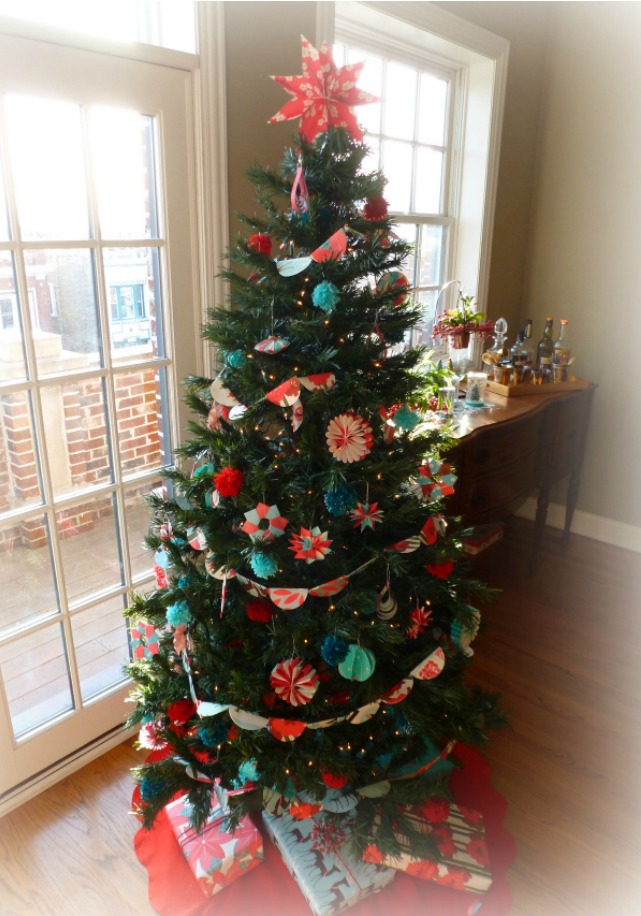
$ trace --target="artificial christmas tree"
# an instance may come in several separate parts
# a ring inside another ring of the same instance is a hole
[[[367,152],[350,106],[370,99],[354,87],[360,64],[336,69],[326,48],[317,52],[303,39],[303,77],[276,78],[295,97],[276,118],[301,117],[301,134],[277,171],[255,167],[249,170],[263,214],[243,218],[250,232],[230,250],[230,308],[213,308],[203,331],[222,362],[216,379],[188,378],[187,401],[200,420],[191,424],[191,438],[179,451],[180,469],[169,473],[166,491],[150,497],[154,515],[148,545],[154,551],[158,589],[133,601],[129,616],[157,629],[159,651],[128,666],[135,685],[132,724],[141,724],[141,745],[154,749],[153,761],[139,767],[140,814],[147,825],[177,792],[188,792],[195,827],[207,819],[214,790],[225,794],[233,822],[253,807],[302,819],[320,812],[327,821],[347,817],[355,848],[362,852],[373,839],[384,855],[398,855],[398,835],[406,837],[416,857],[439,856],[434,838],[403,816],[403,808],[444,792],[454,743],[483,744],[486,729],[502,721],[495,698],[464,682],[470,652],[456,637],[476,630],[484,587],[467,573],[455,524],[443,516],[442,498],[450,492],[454,477],[440,455],[449,440],[437,423],[424,421],[429,399],[443,379],[443,371],[426,363],[424,352],[402,345],[421,312],[412,302],[401,268],[409,248],[395,236],[384,201],[384,176],[360,171]]]

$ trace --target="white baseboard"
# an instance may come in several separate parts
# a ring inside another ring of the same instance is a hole
[[[36,775],[5,795],[0,800],[0,818],[8,813],[33,798],[37,795],[78,770],[98,757],[112,749],[135,733],[123,727],[114,730],[44,771]]]
[[[577,510],[574,514],[571,528],[571,532],[622,548],[641,553],[641,527],[631,525]],[[547,516],[547,524],[553,527],[563,529],[565,522],[565,505],[550,503]],[[534,520],[536,513],[536,499],[530,496],[516,514],[527,519]]]

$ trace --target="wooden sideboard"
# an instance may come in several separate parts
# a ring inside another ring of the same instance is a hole
[[[504,519],[515,512],[532,491],[538,491],[537,508],[532,556],[535,563],[544,532],[551,488],[561,480],[568,478],[563,546],[567,545],[578,491],[595,385],[589,385],[585,390],[558,392],[551,386],[550,393],[510,398],[487,393],[486,400],[490,408],[466,411],[458,420],[454,433],[457,442],[446,455],[459,477],[456,492],[447,502],[447,512],[460,516],[467,527]]]

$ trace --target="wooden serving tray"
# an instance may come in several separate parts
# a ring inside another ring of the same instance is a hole
[[[505,397],[529,396],[538,395],[553,394],[557,392],[577,390],[582,390],[587,388],[589,384],[588,379],[570,376],[567,381],[554,383],[542,384],[503,385],[492,380],[487,380],[486,391]]]

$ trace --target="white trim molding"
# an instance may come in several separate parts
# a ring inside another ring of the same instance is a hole
[[[614,520],[578,510],[574,513],[571,529],[572,533],[587,537],[617,547],[641,553],[641,528]],[[546,523],[554,528],[563,529],[565,522],[565,505],[552,503],[548,507]],[[535,497],[529,497],[516,514],[521,517],[531,520],[535,520],[537,503]]]
[[[454,129],[458,139],[453,198],[449,215],[453,217],[454,232],[450,244],[447,273],[460,281],[463,287],[483,305],[487,300],[501,137],[510,42],[457,16],[446,12],[428,2],[358,2],[354,0],[336,0],[334,4],[318,3],[317,22],[318,37],[331,40],[336,32],[356,43],[382,42],[406,58],[428,60],[457,74],[463,92],[458,95],[464,100],[455,115]],[[331,6],[336,13],[331,22]]]

